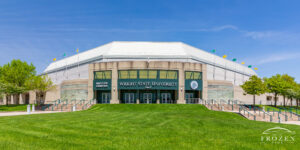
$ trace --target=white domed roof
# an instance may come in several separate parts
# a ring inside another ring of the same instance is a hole
[[[52,63],[45,69],[44,73],[52,72],[56,70],[61,69],[66,67],[66,65],[70,66],[76,66],[78,63],[82,64],[105,61],[113,61],[132,60],[130,61],[139,60],[146,60],[175,61],[199,62],[200,63],[209,64],[235,71],[243,73],[250,75],[257,75],[252,69],[237,63],[222,58],[216,55],[209,53],[205,51],[180,42],[112,42],[101,46],[66,58]]]

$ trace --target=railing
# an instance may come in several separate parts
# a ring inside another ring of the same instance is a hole
[[[244,106],[240,106],[239,111],[240,114],[243,114],[243,116],[247,117],[249,120],[251,115],[252,116],[254,121],[255,119],[256,121],[256,116],[248,111]],[[247,116],[246,114],[247,112]]]
[[[48,104],[46,104],[40,108],[42,109],[40,110],[45,111],[47,109],[48,110],[53,108],[53,107],[58,105],[60,101],[59,99],[57,100],[52,101]]]
[[[283,112],[284,110],[285,115],[288,115],[289,114],[292,119],[293,115],[295,115],[298,119],[298,121],[300,121],[300,117],[298,116],[300,116],[298,112],[299,110],[296,108],[278,108],[280,112]],[[294,110],[296,111],[293,111]]]
[[[87,104],[86,102],[82,107],[82,111],[83,110],[87,109],[88,105],[96,104],[96,99],[92,99],[88,101],[87,100]]]
[[[284,114],[282,114],[280,110],[278,111],[272,108],[267,108],[267,112],[269,113],[271,109],[273,113],[273,117],[274,116],[276,112],[278,116],[278,121],[280,124],[281,119],[280,115],[284,116],[286,122],[287,120],[288,122],[288,115]]]
[[[175,104],[177,102],[174,100],[161,100],[161,103],[164,104]]]
[[[77,108],[78,105],[82,105],[82,110],[87,108],[89,105],[96,104],[96,100],[94,99],[88,100],[90,101],[86,100],[82,99],[83,100],[74,100],[76,99],[70,100],[70,101],[66,99],[65,100],[57,99],[59,100],[55,100],[48,103],[50,104],[46,104],[40,108],[42,109],[40,110],[46,111],[44,110],[53,111],[55,110],[60,111],[64,111],[68,109],[68,107],[70,107],[72,112],[74,105]]]
[[[273,120],[273,116],[267,112],[266,112],[262,109],[258,107],[254,107],[253,109],[256,114],[257,110],[259,114],[258,115],[260,116],[262,112],[263,116],[263,119],[266,120],[266,116],[269,116],[269,121],[272,122]]]
[[[189,98],[185,100],[186,102],[186,104],[200,104],[201,100],[200,98]]]

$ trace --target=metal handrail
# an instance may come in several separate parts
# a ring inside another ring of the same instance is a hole
[[[185,99],[187,105],[188,104],[199,104],[201,99],[199,98],[187,98],[189,99]]]
[[[279,121],[280,123],[280,117],[281,119],[280,115],[284,116],[285,117],[285,121],[288,121],[288,115],[281,113],[280,109],[279,111],[278,111],[273,108],[267,108],[267,112],[270,112],[270,109],[273,110],[273,115],[274,117],[274,113],[277,112]]]
[[[246,118],[250,119],[250,115],[253,116],[254,120],[256,120],[256,115],[255,115],[251,113],[246,109],[245,108],[244,106],[240,106],[239,113],[242,114],[241,112],[243,111],[244,112],[244,116],[246,116],[245,113],[246,111],[248,113],[248,117]]]

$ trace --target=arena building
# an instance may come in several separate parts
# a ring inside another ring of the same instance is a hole
[[[204,99],[237,99],[252,103],[252,97],[246,96],[240,86],[244,82],[251,76],[256,74],[253,70],[240,64],[223,58],[205,51],[180,42],[112,42],[96,48],[51,63],[45,70],[43,74],[47,74],[58,87],[46,94],[46,102],[58,99],[97,99],[97,103],[176,103],[180,104],[189,103],[193,103],[190,99],[195,99],[199,98]]]
[[[253,75],[256,75],[255,71],[243,65],[223,58],[205,51],[180,42],[112,42],[93,49],[53,62],[46,68],[42,75],[48,75],[57,88],[50,90],[38,101],[36,97],[36,93],[32,91],[19,95],[20,104],[32,104],[42,100],[45,103],[50,103],[56,100],[87,100],[96,99],[98,103],[110,103],[114,104],[123,103],[176,103],[180,104],[191,103],[195,103],[198,99],[211,100],[238,100],[242,101],[246,104],[253,104],[253,95],[246,95],[240,86]],[[274,94],[268,93],[256,97],[256,103],[270,105],[274,104],[275,99]],[[11,95],[0,98],[0,104],[17,104],[17,96]],[[277,105],[283,105],[283,96],[277,96]],[[291,103],[287,101],[288,106]]]

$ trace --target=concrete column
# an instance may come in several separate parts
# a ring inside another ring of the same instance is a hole
[[[207,92],[208,94],[208,88],[207,73],[207,65],[206,64],[202,64],[202,80],[203,84],[202,87],[203,85],[202,95],[202,99],[207,100],[208,96]]]
[[[25,104],[25,94],[20,94],[19,97],[19,104]]]
[[[34,91],[30,91],[29,94],[29,104],[34,104],[36,100],[36,92]]]
[[[3,95],[3,105],[7,105],[6,104],[7,99],[6,101],[6,95]]]
[[[177,104],[183,104],[187,103],[185,101],[185,77],[184,72],[185,74],[184,68],[184,64],[181,64],[183,65],[179,68],[178,73],[178,97]]]
[[[120,102],[118,98],[118,64],[117,62],[113,62],[112,74],[112,78],[111,93],[111,104],[119,104]]]
[[[10,100],[11,104],[15,104],[14,97],[13,95],[9,96],[12,98]]]
[[[94,78],[94,68],[95,64],[89,64],[89,68],[88,70],[89,74],[88,81],[88,100],[90,100],[94,98],[93,82]]]

